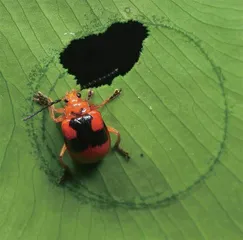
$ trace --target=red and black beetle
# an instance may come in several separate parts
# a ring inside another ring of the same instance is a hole
[[[124,156],[125,158],[130,159],[129,154],[120,147],[120,133],[112,127],[106,125],[101,114],[98,110],[100,108],[121,94],[121,90],[116,89],[113,94],[99,105],[91,104],[90,100],[94,92],[91,90],[88,91],[88,95],[86,99],[83,99],[80,92],[76,90],[72,90],[66,93],[64,97],[55,101],[45,96],[40,91],[34,95],[34,100],[45,107],[23,120],[26,120],[32,117],[46,108],[48,108],[52,120],[57,123],[61,123],[61,127],[64,138],[64,144],[60,152],[59,159],[61,166],[65,169],[64,173],[59,182],[63,182],[67,176],[71,174],[70,168],[64,163],[63,158],[65,151],[67,150],[74,161],[83,164],[88,164],[97,162],[103,159],[108,153],[111,147],[111,142],[110,133],[116,134],[117,138],[114,149]],[[54,104],[61,101],[65,102],[64,108],[55,109]],[[56,118],[56,113],[61,114]]]

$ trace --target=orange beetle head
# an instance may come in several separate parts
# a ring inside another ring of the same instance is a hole
[[[82,101],[81,97],[81,93],[74,89],[72,90],[71,91],[66,93],[63,99],[66,103],[67,104],[74,104]]]
[[[71,90],[71,91],[66,93],[65,97],[63,99],[66,104],[65,109],[65,114],[68,115],[80,115],[80,116],[90,111],[90,107],[88,101],[81,98],[81,94],[79,91],[75,90]]]

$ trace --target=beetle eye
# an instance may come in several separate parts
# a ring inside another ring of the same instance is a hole
[[[68,100],[66,99],[63,100],[65,101],[63,102],[68,103]]]
[[[79,93],[77,93],[77,97],[80,98],[81,96],[81,94]]]

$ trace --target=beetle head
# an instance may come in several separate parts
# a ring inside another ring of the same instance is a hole
[[[77,90],[74,89],[69,92],[67,92],[63,99],[63,101],[67,104],[73,104],[82,102],[84,100],[81,97],[81,93]]]

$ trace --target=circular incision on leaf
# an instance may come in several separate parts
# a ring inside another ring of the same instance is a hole
[[[188,34],[173,26],[147,24],[150,37],[143,43],[147,30],[138,22],[131,21],[126,23],[116,23],[110,26],[105,33],[98,35],[91,35],[83,39],[75,40],[62,52],[61,57],[71,55],[66,64],[74,63],[74,69],[70,64],[69,73],[76,75],[78,84],[82,87],[94,79],[99,78],[119,68],[116,74],[124,74],[131,69],[137,60],[143,44],[143,53],[139,62],[125,78],[136,79],[135,83],[120,82],[121,89],[126,85],[127,103],[119,105],[119,111],[111,112],[106,115],[105,120],[109,125],[113,119],[114,127],[118,126],[124,140],[121,145],[132,154],[131,162],[127,164],[115,153],[111,152],[107,155],[102,164],[79,168],[74,167],[74,179],[65,185],[66,190],[83,203],[91,202],[100,206],[109,207],[120,206],[133,209],[151,208],[170,204],[188,194],[213,173],[215,166],[219,162],[224,151],[228,128],[228,105],[224,87],[224,76],[201,45]],[[59,127],[55,128],[48,114],[45,110],[41,126],[39,121],[29,121],[29,133],[32,137],[33,147],[40,161],[40,165],[52,182],[56,182],[62,171],[58,161],[58,155],[63,144],[63,139]],[[70,79],[66,72],[52,71],[59,66],[60,51],[55,51],[52,57],[44,61],[41,68],[33,71],[30,88],[30,99],[35,91],[42,90],[39,83],[51,89],[44,93],[49,97],[54,90],[63,87],[63,83]],[[138,36],[135,25],[140,30],[144,28],[144,38]],[[75,52],[75,48],[67,54],[73,42],[79,46]],[[71,160],[67,153],[65,157],[66,163],[71,164]],[[99,85],[112,83],[112,77],[104,82]],[[35,105],[33,101],[30,110],[32,113]],[[103,39],[109,42],[105,44]],[[104,37],[110,35],[114,37]]]
[[[110,85],[115,77],[119,75],[123,76],[130,71],[139,58],[141,52],[144,39],[148,36],[148,30],[141,22],[131,20],[127,22],[117,22],[108,27],[106,31],[97,35],[93,34],[82,38],[73,40],[60,54],[60,61],[64,68],[68,70],[68,72],[76,77],[77,82],[82,88],[91,87],[96,87],[107,84]]]

